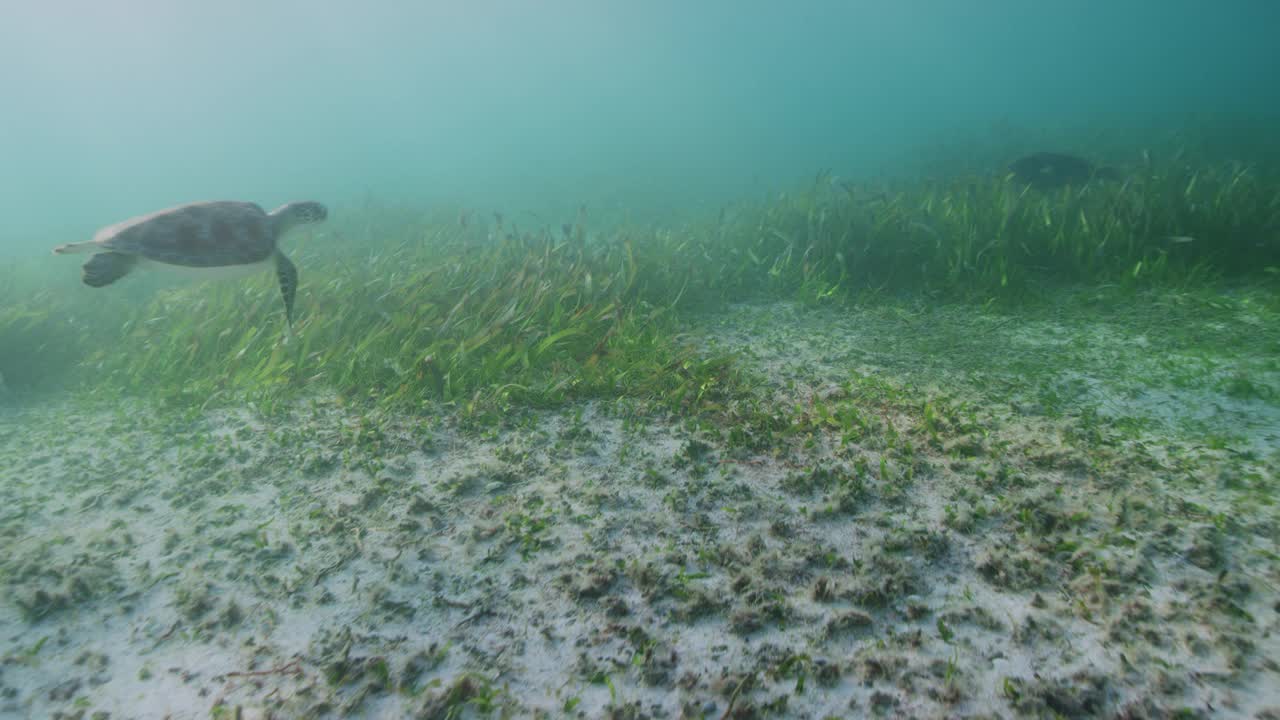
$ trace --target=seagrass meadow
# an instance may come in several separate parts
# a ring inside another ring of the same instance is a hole
[[[1135,136],[1132,157],[1118,158],[1124,179],[1038,193],[999,171],[1004,150],[985,157],[987,171],[949,174],[945,165],[914,178],[850,181],[824,171],[806,184],[757,200],[728,204],[675,225],[632,220],[616,210],[597,220],[585,205],[557,223],[456,209],[429,210],[371,205],[344,209],[325,230],[304,235],[297,250],[306,268],[297,341],[286,339],[272,283],[156,285],[99,295],[75,286],[75,270],[43,259],[12,260],[3,291],[3,370],[11,388],[78,387],[87,393],[136,392],[205,405],[224,393],[274,397],[317,386],[401,410],[435,402],[475,409],[508,402],[539,405],[587,397],[688,398],[734,385],[727,358],[695,358],[680,338],[680,319],[739,303],[786,299],[812,306],[910,297],[1005,307],[1051,303],[1055,289],[1092,286],[1125,293],[1127,305],[1143,305],[1143,292],[1166,290],[1230,297],[1229,288],[1254,289],[1265,307],[1280,273],[1280,159],[1266,130],[1254,131],[1259,145],[1247,155],[1223,151],[1212,132],[1171,133],[1163,145],[1151,147]]]
[[[394,202],[331,203],[329,221],[283,242],[302,278],[290,332],[271,276],[198,283],[147,272],[103,291],[82,287],[65,257],[17,256],[0,279],[0,586],[0,716],[81,718],[574,717],[648,718],[879,717],[1280,717],[1280,510],[1280,156],[1269,124],[1198,125],[1170,132],[1054,138],[1118,169],[1118,179],[1036,191],[1005,172],[1006,160],[1036,145],[939,145],[927,166],[895,176],[850,179],[826,170],[799,184],[669,217],[587,205],[557,215]]]

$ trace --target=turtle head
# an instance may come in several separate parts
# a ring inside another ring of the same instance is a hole
[[[301,201],[288,203],[268,213],[275,223],[277,238],[298,225],[320,222],[327,218],[327,208],[321,203],[310,201]]]

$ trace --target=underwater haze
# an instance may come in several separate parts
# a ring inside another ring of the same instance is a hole
[[[1280,718],[1280,43],[1280,3],[1265,0],[641,2],[0,0],[0,719],[683,718]]]
[[[0,28],[5,108],[0,124],[2,234],[0,248],[9,253],[80,239],[94,228],[131,215],[196,199],[244,198],[268,205],[312,195],[340,205],[366,197],[544,210],[586,203],[670,212],[772,190],[825,167],[849,177],[903,172],[921,164],[914,153],[943,138],[986,137],[995,127],[1176,126],[1190,116],[1276,115],[1280,96],[1270,77],[1280,64],[1274,33],[1280,14],[1274,3],[1237,0],[1209,7],[1195,0],[1066,3],[984,2],[623,3],[619,2],[250,2],[187,3],[129,0],[111,4],[65,0],[11,5]]]

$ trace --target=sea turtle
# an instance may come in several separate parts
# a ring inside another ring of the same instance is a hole
[[[231,201],[217,201],[186,204],[126,220],[99,230],[91,241],[60,245],[53,250],[55,254],[86,252],[96,253],[83,265],[83,282],[92,287],[103,287],[121,278],[145,261],[192,269],[204,274],[255,270],[273,261],[285,306],[287,322],[291,325],[293,304],[297,283],[297,269],[278,247],[278,241],[287,232],[298,225],[322,221],[327,217],[327,209],[320,203],[308,201],[288,203],[268,213],[255,203]]]
[[[1016,179],[1039,190],[1051,190],[1070,185],[1083,185],[1093,179],[1102,179],[1115,180],[1120,178],[1118,172],[1111,168],[1097,166],[1085,159],[1069,154],[1050,152],[1037,152],[1018,159],[1009,166],[1009,170]]]

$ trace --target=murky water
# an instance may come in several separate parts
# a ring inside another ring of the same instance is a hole
[[[1280,102],[1265,71],[1280,64],[1272,33],[1280,12],[1261,3],[1136,2],[1108,8],[1007,2],[825,3],[758,9],[738,3],[381,3],[215,3],[202,8],[132,0],[108,6],[75,2],[14,9],[0,25],[0,64],[7,69],[0,144],[0,450],[0,718],[336,717],[1273,717],[1280,713],[1280,574],[1275,497],[1280,458]]]

